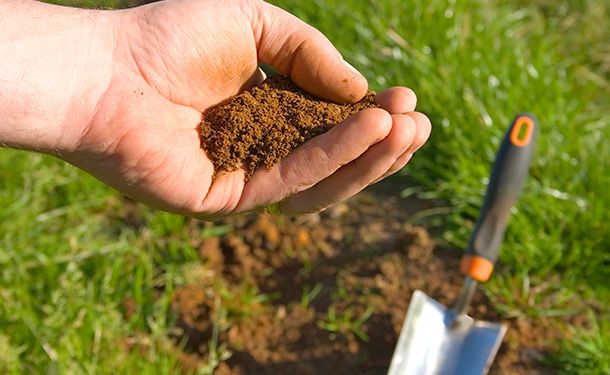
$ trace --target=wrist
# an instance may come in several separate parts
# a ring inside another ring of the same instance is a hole
[[[114,36],[116,28],[116,12],[88,10],[63,7],[30,1],[9,1],[0,4],[0,17],[4,21],[0,26],[0,144],[11,147],[57,154],[69,152],[77,145],[95,112],[97,104],[110,82],[112,71]]]

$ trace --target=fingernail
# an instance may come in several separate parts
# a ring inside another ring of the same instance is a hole
[[[353,72],[359,75],[361,75],[361,73],[349,63],[345,60],[343,59],[342,61],[345,66]]]

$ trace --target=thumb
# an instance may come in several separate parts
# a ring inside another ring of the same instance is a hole
[[[340,103],[355,102],[359,100],[365,95],[368,85],[366,79],[356,70],[343,59],[341,55],[327,38],[320,32],[282,9],[261,1],[258,5],[252,18],[252,26],[257,47],[258,59],[262,62],[272,66],[284,75],[288,76],[301,88],[313,95]]]

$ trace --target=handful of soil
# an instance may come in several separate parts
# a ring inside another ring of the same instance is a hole
[[[267,78],[260,87],[255,87],[239,94],[218,105],[205,114],[201,124],[202,146],[210,159],[214,164],[216,173],[221,170],[233,171],[243,166],[246,171],[246,182],[250,179],[257,167],[264,166],[270,168],[292,152],[298,146],[315,136],[323,133],[344,120],[350,115],[366,108],[379,107],[374,103],[375,93],[369,90],[364,98],[357,103],[341,105],[315,97],[303,91],[286,76],[275,74]]]

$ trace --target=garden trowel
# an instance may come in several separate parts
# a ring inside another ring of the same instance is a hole
[[[475,320],[466,314],[466,310],[471,301],[478,282],[487,281],[492,272],[505,231],[510,212],[517,198],[530,167],[537,131],[537,120],[530,114],[522,113],[516,116],[501,145],[494,162],[483,206],[464,255],[461,261],[460,270],[466,276],[463,288],[458,300],[453,308],[447,308],[418,290],[414,292],[390,366],[388,375],[467,375],[486,374],[494,358],[506,331],[506,326],[502,324]]]

